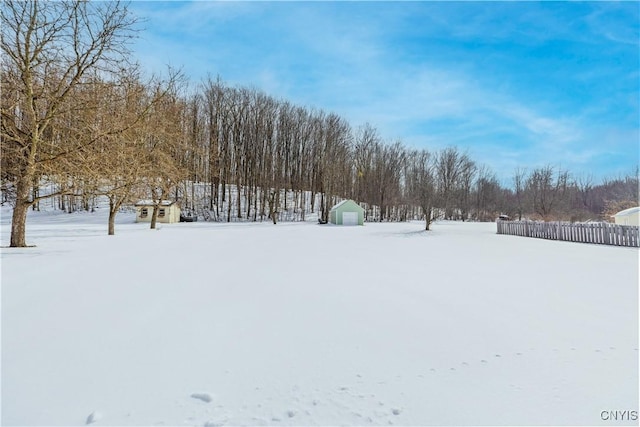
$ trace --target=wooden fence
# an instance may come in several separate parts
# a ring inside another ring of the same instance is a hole
[[[580,223],[558,222],[512,221],[497,220],[497,234],[504,234],[547,239],[586,243],[600,244],[620,246],[639,247],[640,227],[605,223]]]

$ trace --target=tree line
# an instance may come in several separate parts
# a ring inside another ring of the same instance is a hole
[[[293,104],[253,88],[229,86],[218,77],[209,77],[189,89],[184,75],[169,69],[165,77],[143,78],[126,47],[136,33],[136,22],[123,3],[70,0],[57,2],[4,2],[2,6],[1,179],[3,201],[14,203],[10,246],[25,246],[25,227],[28,208],[37,209],[44,198],[55,201],[54,206],[69,212],[92,209],[98,195],[109,199],[108,234],[115,234],[115,217],[120,209],[143,197],[154,201],[152,228],[162,199],[177,199],[183,208],[220,221],[300,219],[313,212],[325,223],[332,205],[344,198],[352,198],[365,207],[367,221],[424,220],[426,230],[438,218],[487,221],[501,214],[524,218],[583,220],[600,218],[614,210],[638,204],[638,171],[597,183],[587,175],[576,177],[554,165],[514,171],[511,186],[502,185],[489,167],[479,164],[456,146],[438,150],[408,148],[400,141],[385,141],[372,123],[355,127],[335,113]]]

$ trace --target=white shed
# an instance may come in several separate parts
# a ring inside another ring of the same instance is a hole
[[[176,202],[168,200],[161,201],[157,218],[157,222],[162,223],[175,223],[180,221],[180,208]],[[153,200],[141,200],[135,204],[136,210],[136,222],[151,222],[153,211],[155,204]]]
[[[622,225],[627,225],[640,226],[640,207],[633,207],[619,212],[612,216],[614,217],[615,224]]]

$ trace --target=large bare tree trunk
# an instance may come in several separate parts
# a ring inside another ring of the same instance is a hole
[[[150,228],[152,229],[156,229],[157,219],[160,207],[161,206],[157,205],[155,206],[154,206],[152,215]]]
[[[11,230],[10,247],[26,247],[25,232],[26,234],[26,220],[28,208],[28,205],[18,202],[14,208],[12,217]]]
[[[109,213],[108,226],[108,235],[115,235],[115,221],[116,213],[112,210],[111,209]]]
[[[31,187],[28,183],[32,181],[29,177],[25,177],[18,181],[17,186],[16,202],[12,216],[11,228],[10,247],[26,247],[26,222],[28,209],[30,205],[28,199]]]
[[[115,220],[117,212],[117,211],[119,207],[115,205],[114,201],[110,200],[109,207],[108,229],[108,235],[114,235],[115,233]]]

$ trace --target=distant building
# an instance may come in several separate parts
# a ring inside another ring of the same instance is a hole
[[[338,225],[363,225],[364,221],[364,209],[358,205],[355,201],[347,199],[337,204],[330,210],[329,219],[330,223]]]
[[[157,219],[157,223],[172,223],[179,222],[180,218],[180,208],[176,202],[167,200],[163,200],[160,204]],[[151,222],[154,206],[154,201],[150,200],[141,200],[135,204],[136,210],[136,222]]]
[[[612,216],[614,217],[615,224],[622,225],[627,225],[640,226],[640,207],[633,207],[619,212]]]

